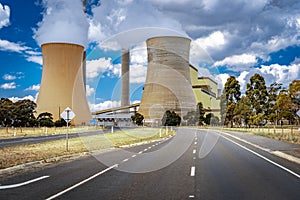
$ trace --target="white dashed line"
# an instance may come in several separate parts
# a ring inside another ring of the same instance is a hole
[[[196,152],[196,150],[193,150],[193,154],[197,153]]]
[[[142,154],[143,152],[144,151],[140,151],[139,153],[138,151],[138,154]]]
[[[190,176],[193,176],[191,177],[195,176],[195,166],[193,166],[192,168],[191,166],[191,171]]]
[[[128,159],[125,159],[121,162],[126,162],[130,159],[126,158]]]
[[[193,195],[189,195],[189,198],[194,198],[196,196]]]
[[[193,160],[197,159],[195,158],[197,157],[193,157]]]
[[[135,155],[130,156],[133,158],[137,156]]]
[[[56,198],[64,194],[65,193],[70,191],[74,189],[75,188],[79,187],[79,186],[84,184],[89,181],[113,169],[118,167],[118,164],[116,164],[112,166],[107,168],[104,170],[84,180],[64,190],[46,199],[47,200],[51,200]]]
[[[196,145],[197,143],[198,142],[193,143]]]
[[[144,151],[147,151],[149,149],[144,149]]]

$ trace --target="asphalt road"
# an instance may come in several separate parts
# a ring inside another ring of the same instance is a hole
[[[180,129],[175,137],[159,142],[97,154],[93,156],[72,161],[60,163],[12,177],[0,179],[0,199],[108,199],[218,199],[300,199],[300,166],[256,149],[219,134],[214,131],[200,131],[189,129]]]

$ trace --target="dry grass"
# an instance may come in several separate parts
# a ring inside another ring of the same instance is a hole
[[[103,149],[111,147],[119,147],[125,145],[146,141],[152,140],[160,138],[159,129],[151,128],[141,128],[137,129],[134,129],[112,133],[90,136],[69,139],[69,152],[66,151],[66,140],[60,140],[36,144],[26,145],[11,147],[0,149],[0,169],[30,162],[44,160],[55,157],[60,156],[79,153],[84,152]],[[168,136],[175,134],[175,131],[168,130]],[[162,130],[162,137],[167,137],[165,130]]]
[[[23,128],[9,128],[4,127],[0,128],[0,139],[7,138],[25,137],[34,136],[41,136],[59,134],[63,134],[67,133],[67,128],[65,127],[56,127],[48,128],[44,127],[36,128],[38,127],[27,128],[21,127]],[[102,128],[101,127],[89,126],[79,127],[75,126],[77,127],[69,127],[69,133],[77,133],[89,131],[102,130]]]
[[[270,127],[250,128],[224,128],[224,130],[243,132],[262,136],[278,140],[283,141],[289,142],[291,143],[300,144],[300,131],[297,129],[300,127],[285,126],[287,127],[277,127],[275,128],[270,126]]]

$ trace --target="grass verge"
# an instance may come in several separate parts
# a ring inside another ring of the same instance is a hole
[[[69,151],[66,151],[66,140],[58,140],[54,141],[35,144],[17,146],[0,149],[0,169],[8,168],[9,167],[30,162],[43,160],[43,161],[47,162],[46,160],[50,158],[67,155],[98,150],[104,149],[112,147],[120,147],[126,145],[158,139],[168,137],[174,135],[175,131],[168,130],[168,132],[163,128],[160,135],[160,129],[156,128],[138,128],[136,129],[122,130],[117,132],[97,135],[74,138],[69,139]]]

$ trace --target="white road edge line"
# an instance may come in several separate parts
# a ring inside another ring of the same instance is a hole
[[[0,190],[10,189],[19,187],[33,183],[39,181],[43,179],[49,178],[51,176],[44,176],[31,180],[21,183],[9,185],[0,186]]]
[[[104,170],[84,180],[64,190],[46,199],[47,200],[51,200],[56,198],[62,195],[67,192],[72,190],[77,187],[78,187],[83,184],[97,177],[114,168],[118,167],[118,164],[116,164],[112,166],[107,168]]]
[[[265,157],[246,147],[226,137],[222,135],[220,136],[222,137],[233,143],[246,150],[261,158],[274,165],[278,167],[295,176],[298,178],[300,178],[300,175],[285,167]]]
[[[193,166],[192,165],[191,170],[190,176],[195,176],[195,166]]]

